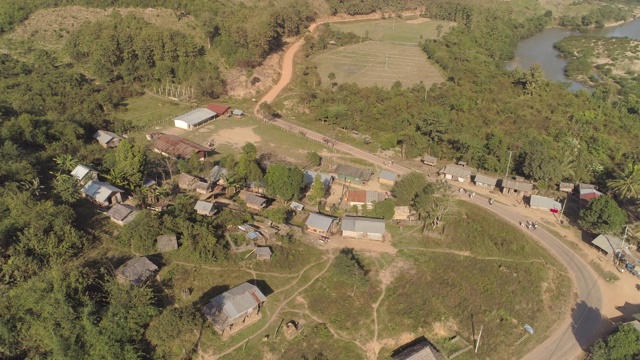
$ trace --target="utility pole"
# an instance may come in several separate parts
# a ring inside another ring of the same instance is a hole
[[[559,216],[559,220],[561,223],[562,219],[563,213],[566,206],[566,205],[568,198],[568,194],[567,197],[566,197],[560,212]]]
[[[476,344],[475,349],[475,353],[477,353],[479,345],[482,332],[483,329],[483,325],[482,325],[480,330],[478,338]]]
[[[387,51],[386,55],[385,70],[388,70],[388,53]]]
[[[511,158],[512,154],[512,151],[510,151],[509,156],[507,168],[505,174],[505,178],[507,178],[510,165]]]
[[[624,225],[625,229],[624,235],[623,235],[622,239],[622,243],[620,251],[620,255],[617,256],[617,262],[616,266],[619,266],[622,253],[623,253],[625,240],[627,236],[628,228],[629,225]]]

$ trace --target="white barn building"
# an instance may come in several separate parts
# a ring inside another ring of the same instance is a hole
[[[204,124],[217,116],[217,113],[206,108],[199,108],[185,114],[179,116],[174,119],[174,123],[175,127],[184,129],[189,130]]]

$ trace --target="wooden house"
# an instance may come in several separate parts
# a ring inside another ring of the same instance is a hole
[[[256,259],[261,260],[269,260],[272,256],[273,254],[271,250],[268,246],[258,246],[255,250],[255,255]]]
[[[385,231],[385,220],[381,219],[376,219],[361,217],[355,217],[345,216],[342,220],[341,227],[342,237],[346,237],[359,239],[384,240]]]
[[[310,213],[305,223],[305,230],[308,232],[323,236],[329,236],[334,229],[337,219],[333,217],[328,216],[318,213]]]
[[[533,183],[517,180],[507,179],[503,179],[502,184],[502,192],[504,195],[508,195],[520,198],[530,195],[533,189]]]
[[[139,211],[132,206],[127,204],[115,204],[107,213],[111,220],[113,222],[121,226],[123,226],[129,223],[134,220]]]
[[[223,336],[227,336],[240,330],[245,326],[254,322],[260,318],[260,310],[266,300],[265,295],[254,285],[246,282],[215,297],[203,308],[203,312],[208,321],[211,322],[215,330]]]
[[[83,196],[90,199],[97,204],[101,206],[108,206],[124,202],[123,201],[122,194],[124,191],[113,186],[107,183],[91,180],[82,188],[82,192]]]
[[[495,188],[498,181],[498,179],[494,177],[489,176],[482,174],[476,174],[474,178],[474,183],[476,186],[488,189],[492,189]]]
[[[140,286],[147,282],[158,270],[158,267],[145,257],[136,257],[129,260],[115,271],[116,278],[118,281],[123,283],[128,282],[136,286]]]
[[[379,175],[378,180],[380,184],[391,186],[394,186],[396,182],[399,178],[399,175],[395,173],[386,170],[382,170]]]
[[[194,208],[196,210],[197,214],[205,216],[212,216],[216,213],[216,209],[213,203],[205,201],[198,200],[195,205]]]
[[[421,160],[423,164],[430,166],[436,166],[437,162],[438,159],[436,157],[426,154],[424,154]]]
[[[472,169],[465,166],[458,165],[454,164],[449,164],[444,167],[439,173],[447,180],[452,180],[464,183],[468,181],[472,172]]]
[[[79,183],[83,184],[83,185],[92,180],[98,180],[98,172],[90,167],[85,165],[77,165],[73,170],[70,175],[75,178]]]
[[[123,138],[112,132],[104,130],[98,130],[93,136],[99,143],[102,147],[107,148],[114,148],[118,146],[120,142]]]

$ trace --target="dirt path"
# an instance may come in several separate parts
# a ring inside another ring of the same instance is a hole
[[[255,271],[255,270],[243,267],[233,270],[240,270],[248,272],[254,274],[258,274],[274,276],[283,277],[294,277],[299,275],[299,273],[291,274],[284,274],[268,272]],[[172,261],[172,263],[193,267],[198,267],[207,269],[212,270],[230,270],[230,267],[214,267],[178,261]],[[309,267],[319,262],[317,262],[308,266],[301,271],[305,271]]]
[[[334,258],[332,253],[321,261],[312,264],[304,268],[299,274],[297,279],[289,285],[274,292],[274,294],[280,291],[286,290],[296,284],[300,279],[306,270],[319,263],[328,259],[327,264],[324,269],[314,276],[310,281],[300,288],[291,296],[283,301],[278,308],[274,311],[269,320],[264,326],[246,339],[245,341],[241,342],[219,354],[201,354],[202,359],[217,359],[225,355],[230,353],[265,331],[277,318],[277,316],[291,300],[298,296],[299,293],[311,285],[328,270]]]

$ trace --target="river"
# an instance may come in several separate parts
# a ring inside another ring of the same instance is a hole
[[[589,88],[579,83],[566,78],[564,75],[564,68],[567,63],[567,61],[559,57],[559,52],[552,47],[554,43],[568,36],[579,35],[598,35],[610,37],[628,37],[636,40],[640,40],[640,17],[632,21],[616,26],[589,30],[585,32],[581,32],[569,30],[562,28],[548,28],[537,34],[520,42],[516,48],[515,59],[507,63],[506,68],[511,69],[517,67],[523,69],[527,69],[536,64],[540,64],[543,71],[546,77],[552,80],[571,83],[569,90],[576,91]]]

